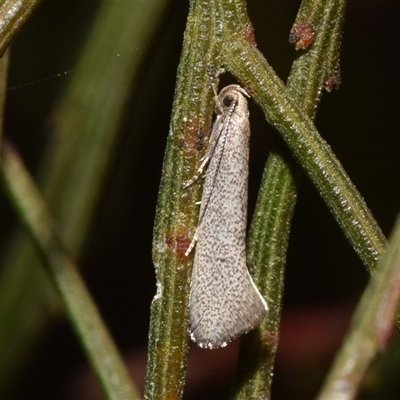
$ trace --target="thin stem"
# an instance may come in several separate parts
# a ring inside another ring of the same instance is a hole
[[[90,229],[100,200],[105,188],[104,184],[115,159],[115,151],[120,142],[123,124],[127,113],[127,101],[142,83],[139,79],[143,59],[161,18],[168,5],[168,1],[156,2],[134,2],[116,3],[105,0],[101,4],[77,63],[71,72],[68,87],[53,112],[50,139],[39,168],[40,172],[41,191],[64,242],[75,258],[79,259],[82,249],[90,236]],[[0,274],[0,335],[4,340],[0,342],[0,398],[14,381],[20,370],[30,359],[41,335],[51,320],[48,315],[59,309],[60,305],[52,287],[42,269],[42,261],[37,256],[37,252],[25,232],[19,232],[11,242]],[[113,54],[122,54],[114,58]]]
[[[145,398],[149,399],[180,398],[183,390],[188,346],[188,302],[192,256],[186,257],[185,253],[193,237],[197,222],[199,193],[199,182],[184,190],[184,182],[193,177],[206,147],[210,131],[213,106],[213,95],[208,71],[217,72],[221,65],[222,16],[216,0],[205,1],[191,0],[181,58],[178,70],[177,83],[159,193],[154,230],[153,251],[153,260],[157,275],[157,293],[152,303],[149,342],[149,356],[146,381]],[[240,1],[227,2],[231,17],[235,24],[239,37],[251,36],[252,32],[242,8],[237,6]]]
[[[269,309],[267,316],[260,326],[241,338],[235,395],[235,399],[247,399],[270,398],[273,371],[276,352],[278,344],[284,280],[284,275],[290,223],[294,208],[297,190],[298,177],[294,163],[290,161],[290,155],[283,148],[276,145],[269,156],[264,171],[263,179],[254,213],[248,240],[248,265],[258,289],[267,301]]]
[[[295,204],[300,172],[298,166],[294,165],[292,158],[278,140],[271,150],[265,169],[249,234],[248,245],[248,264],[254,280],[262,295],[268,300],[269,312],[264,322],[255,330],[242,338],[241,343],[235,391],[235,398],[242,399],[270,398],[275,357],[278,345],[283,292],[283,281],[291,219]],[[294,25],[306,22],[318,27],[312,47],[298,57],[293,64],[287,85],[289,91],[310,117],[314,116],[321,94],[321,89],[332,68],[336,64],[339,57],[341,33],[341,28],[343,21],[344,2],[340,0],[324,0],[312,2],[303,2]]]
[[[0,55],[1,57],[17,33],[30,17],[33,12],[40,4],[42,0],[4,0],[0,6]]]
[[[195,204],[199,193],[199,184],[184,190],[184,182],[194,175],[196,163],[204,152],[211,124],[212,108],[212,92],[207,69],[218,70],[218,49],[220,39],[213,2],[191,1],[182,53],[178,70],[177,83],[162,174],[154,228],[153,251],[153,261],[157,276],[157,293],[152,302],[149,338],[149,348],[145,392],[145,399],[180,398],[183,392],[188,346],[188,319],[187,308],[191,267],[191,257],[186,257],[185,253],[191,241],[196,224],[198,208]]]
[[[387,347],[396,329],[397,314],[400,302],[400,216],[398,216],[396,224],[390,239],[388,247],[378,266],[377,270],[365,291],[354,315],[349,332],[340,350],[335,359],[334,364],[318,397],[319,400],[347,400],[354,399],[359,389],[362,380],[369,366],[378,353],[383,352]]]
[[[361,196],[327,143],[321,137],[309,117],[305,114],[258,50],[253,46],[243,41],[233,40],[224,45],[224,57],[226,68],[250,87],[254,99],[262,107],[267,119],[280,133],[296,159],[300,164],[319,192],[347,238],[370,272],[374,271],[378,259],[382,255],[386,245],[386,239]]]
[[[9,52],[7,52],[1,57],[0,62],[0,127],[2,127],[4,123],[4,117],[5,103],[7,87],[7,82],[9,62],[10,57]]]
[[[77,267],[71,257],[62,244],[53,224],[53,220],[48,213],[44,203],[35,185],[15,151],[9,146],[5,144],[3,151],[2,173],[6,192],[15,210],[30,234],[42,257],[47,271],[59,293],[75,331],[108,399],[138,399],[139,395],[130,380],[129,375],[123,363],[94,302],[78,272]]]

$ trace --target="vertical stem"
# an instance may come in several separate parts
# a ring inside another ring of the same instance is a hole
[[[153,260],[157,275],[157,293],[152,302],[149,341],[149,354],[145,392],[145,398],[149,399],[180,398],[183,390],[188,344],[188,302],[191,268],[191,256],[186,258],[185,253],[193,237],[197,222],[199,191],[199,182],[184,190],[183,183],[193,176],[198,167],[200,158],[204,153],[210,132],[213,104],[210,80],[207,70],[218,71],[221,66],[221,43],[223,39],[223,30],[228,22],[235,26],[237,37],[245,38],[252,37],[252,28],[243,9],[243,0],[213,0],[207,1],[191,0],[181,58],[178,70],[176,93],[174,101],[161,181],[154,229],[153,252]],[[221,2],[225,3],[232,19],[224,20],[221,14]]]
[[[51,217],[48,213],[43,200],[34,183],[24,167],[19,157],[11,147],[6,145],[3,152],[2,171],[4,186],[11,203],[30,234],[43,259],[43,263],[63,302],[76,334],[108,399],[134,400],[139,398],[138,392],[131,382],[128,373],[110,336],[108,331],[103,322],[99,312],[78,272],[77,267],[59,239]]]
[[[396,323],[400,300],[400,216],[398,216],[387,250],[381,259],[376,272],[371,278],[355,312],[349,331],[335,359],[334,363],[318,396],[317,400],[350,400],[355,398],[368,368],[377,354],[386,350],[396,331]]]
[[[284,273],[291,220],[296,200],[297,188],[300,176],[299,168],[294,164],[291,156],[280,141],[276,141],[267,160],[248,239],[248,265],[258,289],[268,301],[269,313],[260,327],[244,336],[241,341],[237,378],[235,385],[235,399],[247,399],[270,398],[275,357],[278,345],[284,282]],[[324,0],[312,2],[303,1],[298,14],[295,24],[307,23],[318,28],[315,34],[315,40],[310,49],[302,52],[293,64],[287,85],[288,89],[299,104],[310,117],[314,117],[321,94],[321,89],[339,58],[341,35],[341,28],[343,23],[344,5],[343,0]]]
[[[219,69],[218,52],[219,40],[213,1],[207,2],[191,0],[181,58],[178,70],[177,83],[160,187],[154,228],[153,251],[153,259],[157,277],[157,293],[152,302],[150,324],[147,373],[144,398],[149,399],[176,399],[181,397],[184,384],[188,346],[188,315],[187,310],[191,264],[191,257],[186,257],[185,252],[191,242],[197,218],[198,207],[196,206],[199,190],[199,184],[184,190],[183,184],[195,171],[197,162],[204,151],[211,124],[212,108],[212,92],[206,68]]]

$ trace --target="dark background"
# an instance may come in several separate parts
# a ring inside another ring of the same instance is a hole
[[[144,373],[150,301],[155,293],[155,277],[151,259],[151,240],[157,193],[173,98],[175,78],[188,8],[187,1],[175,1],[155,38],[148,46],[148,60],[156,60],[159,66],[147,80],[146,95],[140,96],[141,108],[156,108],[156,117],[140,125],[144,132],[139,142],[131,136],[137,127],[133,118],[127,121],[126,132],[112,171],[81,263],[87,283],[117,344],[126,358],[130,368],[140,381]],[[330,145],[363,196],[385,234],[390,234],[400,203],[400,180],[399,59],[400,37],[398,30],[400,4],[399,0],[348,0],[341,61],[342,83],[339,91],[324,93],[316,119],[318,130]],[[292,227],[287,266],[281,340],[277,358],[273,398],[311,398],[319,388],[326,370],[346,328],[352,311],[368,279],[367,273],[312,186],[303,177]],[[71,69],[98,7],[98,1],[46,1],[37,11],[13,42],[5,125],[6,134],[18,148],[30,170],[34,172],[48,138],[48,119],[70,76],[54,77]],[[15,399],[95,399],[96,394],[86,361],[67,322],[59,321],[48,331],[31,360],[15,394]],[[248,7],[258,46],[282,80],[286,80],[296,51],[288,42],[288,35],[299,5],[299,0],[257,1],[248,0]],[[227,398],[235,369],[236,343],[211,353],[195,349],[190,352],[188,378],[185,399]],[[252,133],[251,151],[250,208],[254,206],[258,185],[274,131],[268,126],[259,109],[253,103],[250,108]],[[17,224],[11,213],[3,215],[2,239],[11,235]],[[213,371],[210,375],[198,373],[199,364]],[[132,97],[132,108],[137,105],[138,98]]]

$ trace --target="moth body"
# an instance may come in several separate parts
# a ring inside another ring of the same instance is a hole
[[[209,144],[200,171],[208,164],[204,183],[199,215],[199,220],[193,244],[188,249],[187,254],[196,242],[189,303],[190,327],[190,337],[201,347],[212,349],[225,346],[232,340],[256,327],[264,318],[268,309],[265,301],[256,287],[248,271],[246,261],[246,241],[249,146],[250,131],[246,92],[239,85],[230,85],[221,90],[216,102],[219,113],[213,126]],[[193,179],[186,186],[192,183]]]

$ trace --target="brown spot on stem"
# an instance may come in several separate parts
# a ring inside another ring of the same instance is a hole
[[[289,43],[294,44],[296,50],[304,50],[308,48],[314,40],[315,33],[313,27],[308,23],[295,23],[292,28],[289,37]]]
[[[167,236],[166,241],[167,246],[169,250],[173,252],[178,258],[182,259],[186,257],[185,253],[189,246],[191,242],[190,238],[183,236],[179,235],[175,237],[171,236]]]
[[[338,90],[340,86],[341,82],[340,70],[339,70],[338,66],[334,71],[328,78],[325,83],[325,90],[329,92],[330,92],[333,90]]]
[[[244,32],[243,36],[245,41],[248,42],[248,43],[256,46],[256,41],[255,37],[254,30],[253,26],[249,23],[246,27],[246,29]]]

